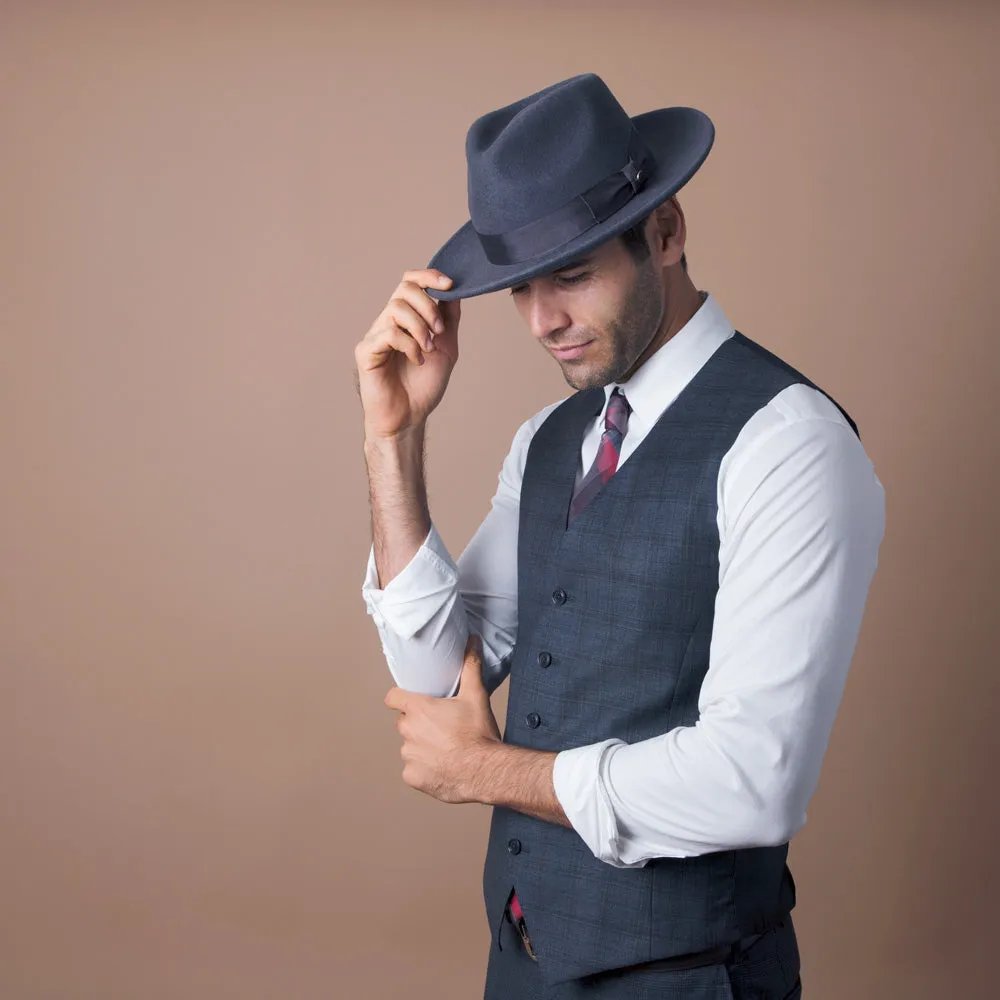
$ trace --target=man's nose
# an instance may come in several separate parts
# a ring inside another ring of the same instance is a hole
[[[560,304],[558,296],[541,287],[530,288],[523,293],[528,297],[527,320],[531,333],[535,338],[545,341],[557,335],[562,330],[571,326],[571,318]]]

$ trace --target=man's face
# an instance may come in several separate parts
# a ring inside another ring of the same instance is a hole
[[[573,264],[510,288],[516,307],[534,335],[560,364],[566,382],[575,389],[591,388],[625,380],[652,351],[647,352],[661,328],[665,314],[665,291],[661,273],[650,256],[637,262],[619,237],[615,237]],[[558,348],[583,346],[577,352],[559,354]]]

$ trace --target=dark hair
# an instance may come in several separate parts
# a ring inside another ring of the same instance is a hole
[[[627,230],[620,234],[627,250],[636,262],[641,262],[649,258],[650,250],[645,233],[645,228],[651,215],[647,215],[646,217]],[[680,261],[683,271],[687,272],[686,255],[683,251]]]

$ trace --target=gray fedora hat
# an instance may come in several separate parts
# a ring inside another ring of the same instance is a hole
[[[690,107],[668,107],[629,117],[600,76],[582,73],[476,119],[466,137],[469,219],[436,253],[428,264],[454,279],[450,289],[426,289],[439,300],[466,298],[507,287],[565,265],[601,243],[630,228],[680,189],[702,164],[714,141],[714,125],[705,113]]]

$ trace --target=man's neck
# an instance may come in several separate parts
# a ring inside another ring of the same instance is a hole
[[[670,297],[669,304],[659,331],[627,374],[617,381],[625,382],[635,374],[647,360],[684,327],[701,307],[707,297],[707,292],[699,291],[685,274],[684,281],[679,293]]]

